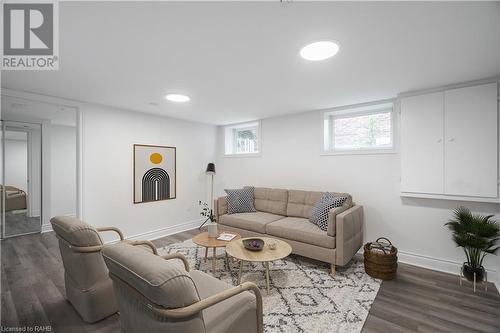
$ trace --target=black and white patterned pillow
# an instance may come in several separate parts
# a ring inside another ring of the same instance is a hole
[[[324,231],[327,231],[328,225],[328,221],[329,211],[334,208],[342,206],[346,199],[346,197],[336,197],[331,193],[327,192],[323,194],[320,200],[316,203],[311,212],[311,216],[309,219],[310,222],[317,225],[321,229]]]
[[[246,186],[242,189],[224,189],[227,194],[228,214],[248,212],[255,212],[256,210],[254,206],[254,187]]]

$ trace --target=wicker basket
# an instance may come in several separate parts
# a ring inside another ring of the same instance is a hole
[[[397,250],[388,239],[384,237],[380,237],[374,242],[369,242],[364,245],[364,260],[365,272],[372,277],[384,280],[390,280],[396,278],[397,268]]]

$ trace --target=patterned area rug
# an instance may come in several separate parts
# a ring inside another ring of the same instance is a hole
[[[380,286],[380,281],[372,278],[365,273],[362,261],[352,260],[350,264],[344,267],[338,267],[336,277],[329,276],[329,266],[324,263],[299,256],[292,255],[287,258],[270,263],[270,294],[266,293],[265,274],[265,267],[259,263],[246,263],[243,267],[242,282],[249,281],[256,283],[262,290],[265,332],[360,332]],[[181,252],[186,256],[192,268],[211,274],[211,256],[212,250],[209,251],[208,262],[204,261],[205,249],[194,244],[190,239],[184,242],[171,245],[159,250],[160,254],[175,252]],[[237,285],[238,263],[231,258],[226,257],[224,249],[217,249],[217,270],[214,276],[232,285]]]

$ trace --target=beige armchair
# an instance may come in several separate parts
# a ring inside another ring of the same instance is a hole
[[[121,243],[105,246],[102,251],[103,258],[109,270],[114,287],[116,300],[119,308],[122,332],[163,332],[190,333],[257,332],[261,333],[263,329],[262,298],[259,290],[255,284],[249,282],[233,287],[201,271],[190,271],[186,259],[179,253],[160,256],[141,250],[122,241]],[[181,260],[182,266],[177,262],[171,259]]]
[[[114,298],[112,282],[109,277],[107,268],[100,253],[104,244],[98,232],[112,231],[119,235],[120,240],[124,239],[122,232],[117,228],[111,227],[96,228],[76,218],[65,216],[59,216],[51,219],[51,223],[59,241],[59,246],[65,271],[65,280],[66,298],[85,321],[90,323],[98,321],[117,312],[117,306]],[[156,254],[156,249],[149,242],[139,241],[132,244],[138,244],[151,245]]]

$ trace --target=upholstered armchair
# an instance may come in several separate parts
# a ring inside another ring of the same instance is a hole
[[[184,333],[263,332],[262,300],[260,292],[256,285],[249,282],[233,287],[205,273],[196,270],[190,271],[185,257],[178,253],[160,256],[145,251],[126,243],[123,242],[105,246],[102,251],[103,258],[108,267],[113,284],[120,314],[121,328],[122,332],[132,332],[164,333],[169,332]]]
[[[124,238],[122,232],[117,228],[111,227],[96,228],[76,218],[65,216],[59,216],[51,219],[52,227],[59,241],[59,246],[65,271],[64,276],[65,280],[66,298],[85,321],[91,323],[98,321],[117,312],[117,307],[113,293],[112,282],[109,277],[108,271],[101,254],[103,242],[98,232],[116,232],[122,242]],[[137,241],[132,243],[151,246],[151,251],[157,252],[153,245],[145,241]]]

